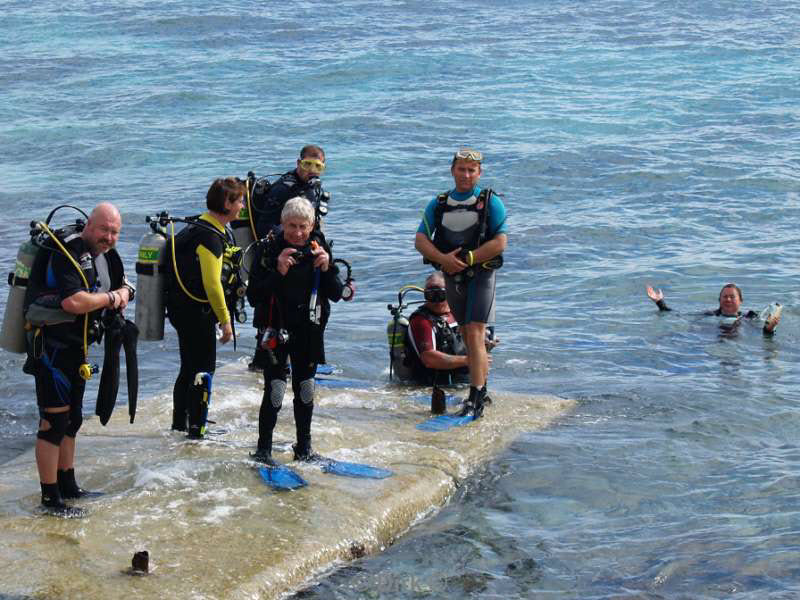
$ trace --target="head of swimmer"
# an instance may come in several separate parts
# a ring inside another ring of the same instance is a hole
[[[477,184],[480,179],[482,172],[482,153],[468,148],[460,148],[454,155],[451,165],[451,174],[454,178],[455,188],[457,192],[464,193],[470,192]]]
[[[207,193],[206,200],[207,208],[222,225],[226,225],[236,219],[243,206],[243,201],[245,190],[245,184],[234,177],[229,177],[225,178],[218,178],[213,181]]]
[[[314,227],[315,213],[313,206],[305,197],[298,196],[287,200],[283,208],[281,214],[281,225],[285,241],[289,244],[295,247],[300,248],[304,247]]]
[[[445,296],[441,301],[436,302],[428,299],[432,296],[444,297],[445,283],[443,275],[437,271],[428,276],[425,282],[425,292],[426,300],[425,305],[432,313],[441,315],[449,313],[450,308]]]
[[[106,252],[115,246],[121,230],[121,217],[117,208],[111,203],[105,202],[97,205],[91,213],[81,235],[88,246],[92,255],[97,256]]]
[[[727,283],[721,290],[719,296],[719,307],[720,313],[724,316],[736,316],[738,315],[743,298],[741,290],[738,286],[732,283]]]
[[[305,145],[300,152],[300,157],[297,161],[296,172],[298,177],[302,182],[307,183],[313,177],[320,177],[324,171],[325,167],[325,155],[324,151],[321,147],[314,145]]]

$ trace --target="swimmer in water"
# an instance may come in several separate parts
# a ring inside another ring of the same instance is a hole
[[[758,312],[751,310],[744,312],[740,310],[743,299],[742,290],[733,283],[727,283],[721,290],[719,294],[719,308],[703,312],[704,315],[730,318],[734,318],[738,321],[742,319],[752,320],[761,318]],[[775,303],[775,307],[764,320],[763,331],[764,335],[772,336],[780,320],[782,308],[780,304]],[[651,286],[647,286],[646,291],[648,296],[658,307],[660,311],[668,311],[673,310],[666,305],[663,292],[659,289],[655,289]]]

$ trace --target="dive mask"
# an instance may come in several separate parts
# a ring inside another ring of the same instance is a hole
[[[482,153],[468,148],[461,148],[455,153],[454,158],[459,159],[478,162],[480,163],[483,158]]]
[[[319,174],[323,173],[325,170],[325,164],[323,161],[316,159],[301,159],[299,162],[301,168],[307,171],[313,172]]]
[[[445,288],[439,287],[435,288],[426,288],[424,291],[424,297],[427,302],[436,303],[440,303],[446,301],[446,292]]]

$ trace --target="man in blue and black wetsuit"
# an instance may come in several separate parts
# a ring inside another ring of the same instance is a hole
[[[505,207],[499,197],[490,190],[477,187],[482,171],[482,153],[469,149],[462,149],[455,153],[450,167],[456,188],[436,197],[428,204],[415,238],[415,247],[424,257],[444,272],[447,301],[459,324],[462,336],[466,344],[470,379],[470,391],[461,412],[479,418],[483,413],[489,364],[485,341],[486,325],[493,311],[495,291],[495,272],[502,264],[502,254],[507,244]]]
[[[81,516],[83,512],[80,508],[67,506],[62,500],[80,498],[88,494],[75,482],[74,465],[76,437],[82,423],[82,406],[86,380],[92,375],[87,360],[88,345],[99,340],[99,322],[102,309],[123,310],[133,297],[133,287],[125,281],[122,261],[114,248],[121,229],[121,219],[118,209],[110,203],[101,203],[92,211],[82,231],[71,231],[60,237],[58,232],[38,252],[33,265],[24,303],[25,319],[31,326],[28,336],[28,358],[23,370],[35,377],[40,420],[35,449],[35,455],[41,486],[42,507],[48,513],[66,517]]]

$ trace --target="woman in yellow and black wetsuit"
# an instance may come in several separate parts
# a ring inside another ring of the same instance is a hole
[[[219,323],[222,330],[220,342],[224,344],[232,339],[233,334],[230,310],[227,306],[222,282],[223,262],[226,246],[233,244],[226,227],[238,214],[242,207],[244,185],[234,178],[215,179],[208,190],[206,200],[208,211],[199,217],[196,224],[189,224],[174,237],[175,265],[178,271],[177,278],[170,259],[172,275],[167,294],[167,316],[179,335],[180,370],[173,389],[173,430],[186,431],[188,418],[188,438],[200,438],[203,434],[205,417],[200,414],[199,402],[192,398],[191,390],[196,374],[202,372],[213,374],[216,360],[216,340],[215,323]]]

